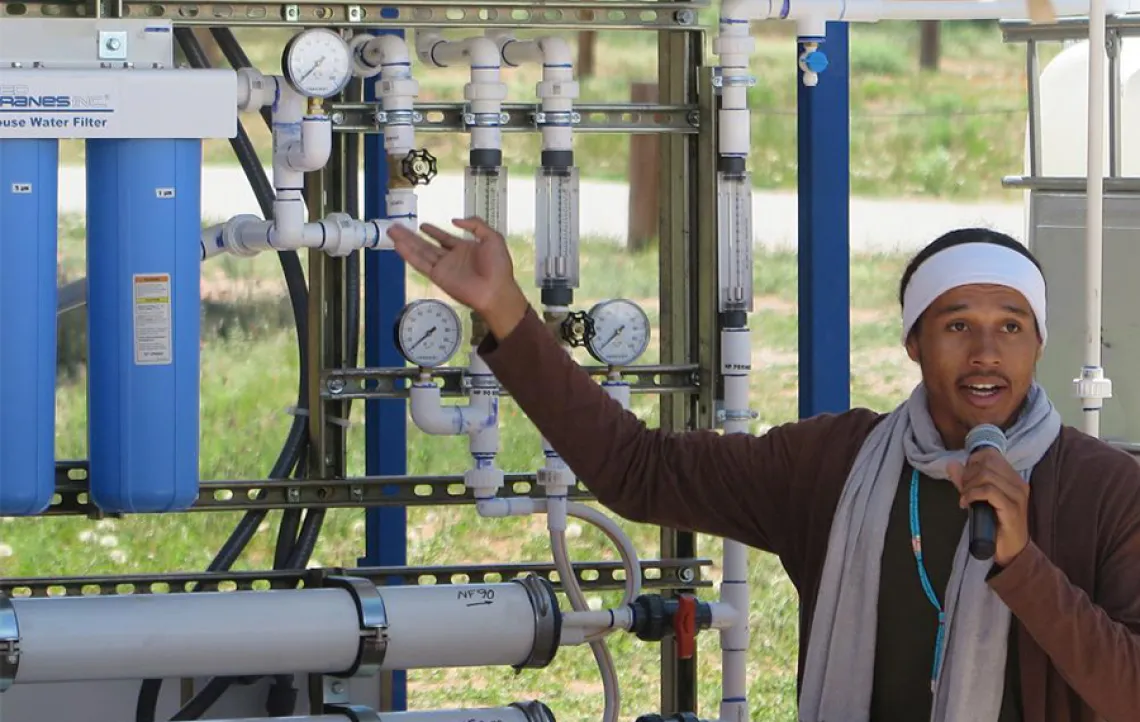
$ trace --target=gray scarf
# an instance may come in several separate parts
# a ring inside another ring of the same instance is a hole
[[[872,690],[880,569],[886,527],[905,460],[931,478],[948,480],[947,467],[951,460],[965,461],[965,451],[947,452],[928,412],[925,388],[921,383],[907,400],[874,427],[857,456],[836,509],[813,619],[799,706],[799,722],[868,722]],[[969,533],[966,525],[955,556],[947,590],[936,590],[946,613],[944,656],[934,694],[931,722],[993,722],[998,718],[1004,687],[1009,610],[985,583],[992,563],[975,561],[968,551]],[[1007,459],[1027,482],[1033,469],[1060,433],[1061,419],[1042,388],[1034,384],[1020,418],[1007,433]]]

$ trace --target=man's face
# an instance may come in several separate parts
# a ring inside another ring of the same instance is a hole
[[[930,413],[948,449],[962,448],[966,433],[976,425],[987,423],[1006,428],[1014,421],[1033,381],[1035,366],[1040,357],[1041,347],[1034,316],[1027,300],[1017,291],[999,285],[966,285],[949,290],[936,299],[921,316],[918,331],[913,333],[907,343],[908,356],[920,365],[929,400]]]

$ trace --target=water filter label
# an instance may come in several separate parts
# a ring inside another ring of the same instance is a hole
[[[133,278],[133,305],[135,365],[169,365],[173,362],[172,343],[171,281],[169,274],[136,274]]]

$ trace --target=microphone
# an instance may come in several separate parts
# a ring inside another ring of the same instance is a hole
[[[992,505],[984,501],[970,503],[969,514],[970,542],[969,549],[973,557],[982,561],[992,559],[996,551],[996,515]],[[983,424],[972,428],[965,438],[965,445],[968,455],[987,447],[995,448],[1002,456],[1006,453],[1007,440],[1003,431],[998,427],[991,424]]]

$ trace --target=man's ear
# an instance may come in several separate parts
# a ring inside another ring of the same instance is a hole
[[[905,346],[909,358],[914,362],[920,364],[920,355],[917,337],[917,334],[912,330],[907,339]]]

